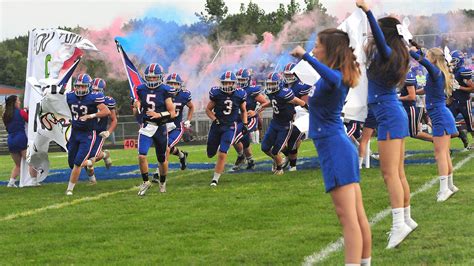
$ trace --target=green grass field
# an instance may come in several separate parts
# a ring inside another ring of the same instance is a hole
[[[0,264],[144,264],[175,265],[302,264],[307,256],[315,255],[342,236],[340,227],[329,195],[325,194],[320,169],[287,172],[282,176],[274,176],[267,172],[258,172],[222,175],[218,188],[209,188],[212,171],[204,170],[174,171],[168,175],[167,194],[160,194],[156,185],[143,197],[138,197],[136,186],[141,182],[141,178],[101,181],[99,175],[97,186],[90,186],[85,182],[78,184],[73,197],[65,197],[66,183],[48,183],[36,188],[15,189],[0,187],[0,244]],[[455,174],[455,183],[461,190],[445,203],[436,203],[437,183],[426,191],[418,192],[423,185],[437,176],[436,165],[407,165],[406,170],[412,191],[417,193],[412,199],[412,215],[420,226],[395,250],[385,250],[391,219],[390,214],[372,226],[373,248],[372,261],[374,265],[438,265],[453,264],[474,265],[474,153],[458,152],[453,154],[455,166],[464,161]],[[387,192],[378,168],[361,170],[361,183],[367,214],[371,219],[389,206]],[[136,151],[113,150],[114,165],[126,165],[137,164]],[[215,162],[205,156],[205,146],[184,146],[184,150],[190,151],[190,162]],[[7,180],[13,163],[9,156],[0,156],[0,180]],[[344,263],[343,251],[339,249],[320,263],[326,265],[340,265]],[[432,144],[407,138],[407,150],[432,150]],[[65,153],[52,153],[50,157],[52,168],[67,168]],[[301,148],[300,157],[309,157],[317,155],[311,142],[304,142]],[[258,160],[267,160],[256,144],[254,157]],[[228,163],[235,161],[235,152],[231,151]],[[460,141],[453,140],[453,148],[460,148]],[[424,154],[417,157],[433,158],[433,154]],[[149,163],[156,163],[156,159],[151,159]]]

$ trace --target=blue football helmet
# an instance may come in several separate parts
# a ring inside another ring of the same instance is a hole
[[[285,83],[290,84],[291,84],[297,81],[297,77],[290,71],[294,68],[296,64],[294,63],[288,63],[285,67],[283,73]]]
[[[91,86],[92,78],[87,74],[79,74],[74,84],[74,93],[78,96],[84,96],[88,94]]]
[[[104,80],[100,78],[95,78],[92,82],[92,88],[91,88],[93,92],[97,92],[104,93],[105,87],[106,89],[106,84],[105,80]]]
[[[276,72],[269,73],[265,81],[265,89],[267,94],[271,94],[276,92],[280,90],[281,78],[280,74]]]
[[[456,50],[452,52],[451,53],[451,58],[452,56],[451,64],[456,68],[462,67],[464,64],[464,55],[462,51]]]
[[[171,73],[173,74],[168,75],[166,79],[166,84],[174,88],[176,93],[177,93],[182,90],[182,87],[183,81],[180,76],[180,75],[176,73]]]
[[[220,90],[226,93],[230,93],[236,90],[236,85],[237,81],[236,77],[234,73],[230,71],[227,71],[223,73],[220,78],[221,85]]]
[[[244,88],[250,86],[250,84],[252,76],[252,69],[251,69],[242,68],[238,70],[236,74],[237,82],[237,83],[240,88]]]
[[[163,83],[163,76],[164,72],[162,66],[156,63],[151,63],[151,64],[147,66],[144,73],[147,86],[152,89],[157,87]]]

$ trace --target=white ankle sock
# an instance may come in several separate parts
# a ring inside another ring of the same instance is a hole
[[[371,257],[367,258],[362,258],[361,262],[361,266],[370,266],[371,264]]]
[[[9,182],[14,183],[16,182],[16,178],[11,178],[10,177]]]
[[[448,189],[448,176],[439,176],[440,184],[440,191],[444,191]]]
[[[213,177],[213,181],[214,180],[218,182],[221,175],[221,174],[215,172]]]
[[[180,150],[179,149],[178,156],[180,159],[184,157],[184,153]]]
[[[404,219],[405,221],[409,221],[411,218],[411,210],[410,206],[406,207],[404,209]]]
[[[453,179],[453,173],[452,173],[448,175],[448,187],[452,187],[454,186]]]
[[[71,182],[69,182],[67,190],[69,191],[73,191],[75,184]]]
[[[392,216],[393,220],[392,227],[395,228],[401,227],[404,223],[404,209],[402,208],[393,208],[392,211]]]
[[[363,161],[363,157],[359,157],[359,168],[362,168]]]

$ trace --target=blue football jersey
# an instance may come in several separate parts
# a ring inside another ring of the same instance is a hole
[[[167,85],[162,84],[156,88],[152,89],[148,88],[145,83],[137,87],[137,92],[139,99],[141,103],[141,108],[140,112],[142,113],[143,121],[160,122],[163,121],[154,120],[145,113],[148,111],[153,111],[157,113],[167,111],[165,100],[168,98],[172,98],[175,90],[171,87]]]
[[[191,93],[190,91],[186,90],[182,90],[176,94],[173,98],[173,102],[175,106],[176,115],[177,115],[173,121],[178,129],[179,127],[180,129],[183,116],[183,111],[185,106],[192,100]]]
[[[282,87],[279,91],[274,93],[268,94],[269,99],[273,109],[273,119],[277,122],[281,124],[285,124],[293,120],[295,112],[295,107],[290,101],[294,99],[295,95],[291,89]]]
[[[247,95],[246,100],[246,109],[247,111],[254,110],[256,109],[257,103],[255,99],[261,92],[261,87],[259,86],[248,86],[242,89],[246,90],[245,91]]]
[[[300,98],[309,94],[310,91],[312,86],[308,85],[298,81],[295,82],[291,84],[293,85],[290,87],[293,92],[295,97]]]
[[[105,117],[103,118],[97,118],[97,129],[95,129],[99,132],[106,131],[107,129],[109,118],[110,117]],[[111,110],[115,109],[116,105],[116,100],[109,96],[105,96],[104,104]]]
[[[407,87],[411,86],[417,87],[416,74],[412,72],[409,72],[406,77],[405,83],[403,87],[400,91],[400,96],[407,96],[408,94],[408,92]],[[403,105],[408,107],[417,105],[416,104],[416,100],[412,101],[401,101]]]
[[[72,117],[72,128],[79,130],[93,130],[97,128],[97,119],[91,119],[84,121],[79,120],[80,117],[89,114],[93,114],[98,112],[97,105],[104,103],[105,99],[104,95],[101,93],[97,93],[93,92],[81,97],[77,96],[74,92],[69,92],[66,96],[68,105],[71,111]]]
[[[460,86],[467,87],[467,84],[463,81],[466,80],[471,80],[472,78],[472,70],[468,69],[464,67],[460,67],[460,68],[455,69],[454,73],[455,77]],[[453,91],[453,96],[455,100],[462,101],[466,101],[470,99],[470,92],[465,91],[461,90],[457,90]]]
[[[214,112],[216,117],[222,124],[229,125],[237,121],[240,114],[239,112],[241,104],[246,101],[247,96],[245,90],[238,89],[231,93],[232,94],[225,93],[218,87],[214,87],[209,91],[210,100],[215,103]]]

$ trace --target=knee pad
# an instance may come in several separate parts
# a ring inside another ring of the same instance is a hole
[[[166,161],[166,156],[165,154],[161,154],[157,156],[157,158],[158,162],[162,163]]]

